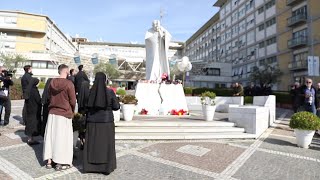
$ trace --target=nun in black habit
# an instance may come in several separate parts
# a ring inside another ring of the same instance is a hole
[[[86,139],[84,149],[84,155],[83,159],[84,163],[84,172],[86,173],[93,172],[98,173],[109,174],[116,169],[116,162],[115,139],[115,130],[113,114],[113,110],[117,110],[121,108],[117,98],[112,90],[106,87],[106,76],[103,72],[98,72],[95,77],[95,80],[90,92],[88,103],[88,113],[86,129]]]
[[[28,101],[26,101],[26,120],[25,133],[28,137],[28,144],[31,145],[39,144],[39,142],[35,141],[34,141],[33,137],[38,135],[40,134],[41,114],[42,105],[41,104],[41,99],[37,86],[39,83],[39,79],[35,78],[32,78],[28,85],[28,91],[27,95],[28,97]]]
[[[52,78],[49,78],[46,83],[44,89],[42,96],[42,99],[41,99],[43,107],[42,111],[42,115],[41,130],[41,136],[44,137],[46,126],[48,118],[49,112],[49,108],[48,108],[50,101],[49,93],[48,92],[49,86],[51,82]]]

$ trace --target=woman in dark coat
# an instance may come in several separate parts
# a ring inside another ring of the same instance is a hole
[[[95,77],[95,80],[90,92],[88,103],[88,108],[89,108],[87,120],[86,131],[86,140],[84,150],[84,155],[83,159],[84,163],[84,172],[94,172],[98,173],[109,174],[116,169],[116,163],[115,140],[115,130],[113,114],[113,110],[117,110],[121,108],[117,98],[112,90],[106,87],[106,76],[103,72],[98,72]]]
[[[41,103],[41,99],[37,86],[39,83],[39,79],[33,78],[32,79],[28,85],[28,101],[26,101],[26,120],[25,133],[28,137],[28,144],[31,145],[40,144],[36,141],[34,141],[33,137],[40,135],[41,112],[42,107]]]
[[[41,99],[43,107],[42,111],[42,115],[41,130],[41,136],[44,137],[45,130],[48,118],[49,112],[49,108],[48,108],[50,101],[50,99],[48,91],[50,83],[52,79],[53,78],[49,78],[46,83],[44,89],[42,96],[42,99]]]

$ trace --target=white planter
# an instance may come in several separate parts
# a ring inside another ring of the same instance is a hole
[[[304,130],[294,129],[294,132],[296,136],[297,145],[300,147],[305,148],[309,148],[310,143],[311,144],[313,137],[315,133],[315,131],[308,130]]]
[[[124,122],[125,121],[131,121],[133,118],[135,107],[135,105],[133,104],[122,104],[121,107],[123,115]]]
[[[216,106],[204,105],[202,105],[202,109],[204,118],[206,121],[213,121],[214,115],[216,108]]]
[[[113,111],[114,121],[115,122],[121,121],[120,120],[120,110],[116,110],[118,111]]]

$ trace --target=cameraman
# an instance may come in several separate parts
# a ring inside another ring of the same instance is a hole
[[[10,86],[14,85],[13,84],[12,78],[12,74],[9,73],[4,67],[0,66],[0,80],[2,83],[2,87],[0,87],[0,90],[4,92],[7,97],[7,100],[1,103],[2,106],[0,112],[0,117],[2,117],[3,106],[5,108],[4,125],[5,126],[9,124],[9,120],[11,112],[11,108],[10,91]]]

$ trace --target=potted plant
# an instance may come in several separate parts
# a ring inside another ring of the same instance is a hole
[[[214,92],[206,91],[205,92],[201,94],[201,99],[203,115],[205,120],[208,121],[213,121],[214,115],[216,108],[215,103],[214,99],[215,101],[216,94]]]
[[[117,95],[122,96],[126,95],[126,91],[123,89],[118,89],[116,92]]]
[[[290,128],[294,129],[294,132],[296,136],[297,145],[300,147],[304,148],[308,148],[312,141],[313,135],[314,137],[315,130],[320,129],[320,119],[315,115],[309,112],[302,111],[302,112],[295,113],[291,118],[290,122],[289,124]]]
[[[124,104],[121,104],[121,108],[123,115],[124,120],[127,121],[131,121],[133,119],[134,111],[135,111],[135,107],[138,101],[134,95],[125,95],[120,97],[120,101]]]

